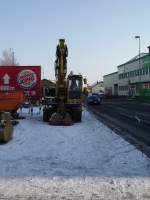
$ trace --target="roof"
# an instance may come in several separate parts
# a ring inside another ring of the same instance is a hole
[[[44,86],[51,87],[55,87],[55,83],[49,80],[45,79],[44,79],[42,80],[41,81],[41,85]]]
[[[119,71],[115,72],[102,76],[104,77],[116,74],[119,73],[117,72]]]
[[[118,66],[118,68],[123,66],[124,65],[134,62],[138,60],[139,60],[139,53],[138,55],[134,57],[128,61]],[[140,53],[140,59],[146,57],[146,56],[150,56],[150,53],[142,53],[144,52]]]

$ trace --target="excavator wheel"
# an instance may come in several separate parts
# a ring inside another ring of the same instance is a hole
[[[13,130],[13,126],[11,122],[11,114],[6,112],[1,114],[0,130],[0,143],[3,144],[9,142],[12,138]]]
[[[72,118],[74,122],[81,122],[82,116],[82,111],[79,109],[73,109],[71,115],[72,113]]]
[[[45,122],[49,122],[49,120],[51,116],[51,115],[57,110],[49,107],[48,108],[44,108],[43,111],[43,121]]]
[[[43,110],[43,120],[44,122],[48,122],[49,120],[49,114],[47,110]]]

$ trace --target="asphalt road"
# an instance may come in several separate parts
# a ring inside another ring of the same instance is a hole
[[[124,137],[126,139],[132,143],[136,144],[142,150],[149,156],[150,156],[150,104],[143,103],[135,101],[124,100],[114,99],[111,99],[107,100],[103,100],[103,102],[99,105],[94,105],[88,106],[88,110],[89,110],[93,113],[108,126]]]

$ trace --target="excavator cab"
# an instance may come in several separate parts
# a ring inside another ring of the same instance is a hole
[[[70,75],[72,76],[68,76],[68,101],[71,102],[75,103],[75,101],[78,102],[80,102],[82,98],[82,76],[80,75]]]
[[[80,122],[82,117],[82,98],[83,90],[82,92],[83,86],[83,79],[82,75],[75,75],[71,73],[72,74],[68,75],[67,82],[67,103],[66,108],[67,106],[67,111],[70,115],[74,123],[75,122]]]

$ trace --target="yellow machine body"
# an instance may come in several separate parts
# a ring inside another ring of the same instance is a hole
[[[82,85],[83,79],[81,75],[75,75],[72,73],[69,74],[67,78],[66,79],[67,69],[67,63],[68,49],[64,39],[60,39],[58,44],[56,48],[56,57],[55,66],[56,86],[56,90],[55,101],[50,104],[51,105],[46,105],[44,109],[43,110],[43,120],[45,121],[49,121],[50,124],[55,125],[71,125],[74,123],[72,122],[77,122],[81,121],[82,113]]]

